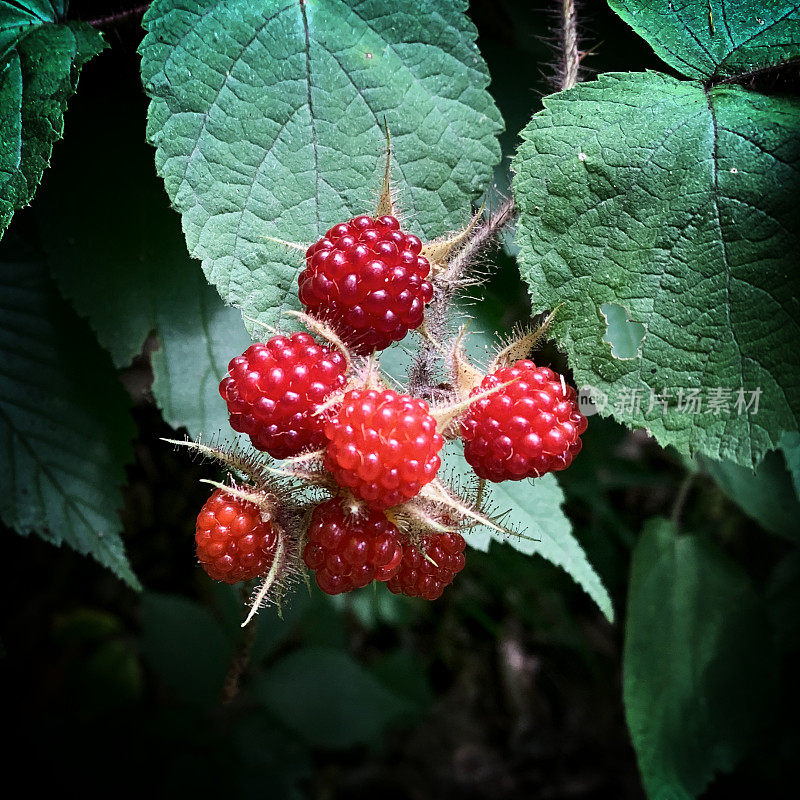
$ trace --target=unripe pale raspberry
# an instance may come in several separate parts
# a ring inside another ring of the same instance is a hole
[[[278,538],[278,533],[272,524],[263,520],[259,508],[254,504],[233,496],[217,488],[206,502],[197,518],[195,536],[198,559],[206,572],[213,579],[232,584],[251,579],[266,573],[272,565]]]
[[[438,453],[444,443],[427,403],[423,400],[389,390],[351,390],[345,395],[341,405],[325,426],[325,434],[328,440],[324,463],[339,485],[346,488],[373,508],[382,509],[398,505],[416,496],[424,485],[433,480],[441,464]]]
[[[341,499],[336,497],[321,504],[314,509],[303,557],[306,564],[315,574],[318,585],[326,593],[332,595],[350,591],[367,585],[374,580],[387,581],[396,574],[400,566],[402,551],[402,538],[399,531],[383,512],[372,509],[364,509],[359,513],[351,513]]]
[[[326,442],[323,431],[324,419],[314,413],[331,393],[344,387],[346,363],[341,353],[318,344],[308,333],[295,333],[290,336],[276,335],[266,342],[253,344],[242,355],[229,362],[229,373],[220,384],[220,393],[228,405],[231,428],[249,436],[254,447],[280,459],[295,456],[305,451],[321,448]]]
[[[464,550],[466,545],[464,538],[458,533],[446,533],[442,534],[431,534],[423,537],[419,549],[409,542],[404,543],[401,565],[397,575],[387,582],[387,587],[394,593],[421,597],[427,600],[434,600],[440,597],[445,587],[452,583],[454,576],[464,568],[465,564]]]
[[[565,469],[583,446],[579,437],[586,429],[587,420],[579,411],[575,389],[565,385],[557,374],[545,367],[537,368],[531,360],[521,360],[509,367],[502,368],[487,376],[471,394],[481,393],[517,378],[513,383],[489,396],[476,401],[462,419],[461,426],[465,458],[478,476],[495,482],[541,476],[547,472]]]
[[[328,322],[355,353],[363,355],[385,348],[419,326],[423,320],[424,306],[433,298],[433,287],[429,281],[430,263],[420,254],[422,245],[418,237],[402,232],[396,218],[386,215],[376,219],[363,215],[333,227],[317,242],[306,251],[306,268],[299,275],[299,298],[309,313]]]

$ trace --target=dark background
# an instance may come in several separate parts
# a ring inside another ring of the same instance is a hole
[[[270,610],[258,616],[256,646],[239,694],[230,704],[219,702],[223,680],[241,642],[239,597],[227,587],[215,586],[195,563],[193,521],[209,490],[197,479],[217,476],[213,467],[196,465],[158,440],[176,434],[163,423],[149,393],[150,370],[144,354],[121,376],[133,399],[138,435],[122,512],[126,550],[146,593],[137,595],[87,557],[3,530],[0,659],[8,770],[24,777],[28,790],[50,782],[84,791],[242,797],[385,798],[643,798],[622,709],[620,672],[622,624],[610,625],[569,577],[546,562],[494,544],[488,554],[469,551],[467,567],[439,602],[428,605],[369,589],[338,601],[302,589],[288,602],[283,622]],[[680,461],[643,435],[594,417],[584,438],[585,450],[560,480],[567,494],[567,514],[623,617],[630,552],[645,519],[672,512],[684,474]],[[516,146],[518,132],[550,91],[557,58],[549,37],[557,19],[543,2],[473,0],[470,10],[492,78],[491,87],[508,126],[502,142],[507,157]],[[146,103],[138,77],[139,15],[103,25],[111,49],[86,66],[66,117],[65,139],[116,104],[134,110],[139,127],[119,158],[153,158],[144,138]],[[740,513],[709,480],[698,476],[690,488],[682,516],[689,524],[702,506],[702,525],[717,527],[724,544],[763,581],[784,547]],[[581,12],[586,79],[594,72],[667,68],[602,2],[587,2]],[[778,722],[762,748],[707,791],[706,798],[783,796]],[[486,290],[488,299],[504,297],[504,327],[526,318],[529,308],[512,259],[494,251],[486,265],[495,273]],[[293,673],[288,682],[277,681],[283,658],[318,652],[351,656],[362,668],[352,682],[346,673]],[[73,2],[70,16],[90,21],[131,7],[111,2]],[[314,692],[347,681],[342,708],[315,707]],[[357,698],[386,691],[397,701],[392,712],[369,711]],[[34,206],[16,215],[14,231],[28,233],[43,223]],[[154,169],[142,175],[142,197],[158,184]],[[51,171],[58,170],[67,142],[55,146]],[[564,370],[559,353],[545,349],[542,358]],[[281,712],[277,691],[297,714]]]

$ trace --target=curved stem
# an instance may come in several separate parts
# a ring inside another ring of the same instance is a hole
[[[151,4],[147,3],[131,9],[126,10],[102,17],[85,21],[90,25],[94,27],[105,27],[113,25],[144,13]]]
[[[223,704],[230,704],[239,694],[241,676],[248,667],[257,632],[257,625],[252,625],[244,628],[240,641],[232,656],[221,693],[221,700]],[[247,600],[247,590],[242,588],[243,599]]]

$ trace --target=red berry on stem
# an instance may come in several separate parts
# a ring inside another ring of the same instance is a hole
[[[508,386],[473,403],[461,422],[465,458],[478,476],[495,482],[541,476],[547,472],[565,469],[582,447],[580,436],[586,429],[587,421],[579,410],[575,388],[566,385],[558,375],[546,367],[536,367],[532,361],[522,359],[509,367],[502,368],[487,376],[471,394],[475,395],[513,380]]]
[[[364,509],[359,513],[351,513],[341,498],[336,497],[317,506],[313,511],[307,541],[303,554],[304,562],[315,574],[318,585],[327,594],[338,594],[368,585],[373,580],[386,581],[393,577],[399,568],[402,554],[402,539],[399,531],[383,512],[372,509]]]
[[[237,498],[218,488],[206,502],[197,518],[195,534],[197,556],[203,568],[211,578],[233,584],[259,576],[267,572],[272,565],[279,534],[272,524],[263,520],[259,508],[254,504]]]
[[[323,238],[309,248],[306,254],[306,266],[299,276],[299,298],[309,313],[328,322],[355,352],[362,355],[385,348],[419,326],[423,320],[424,306],[433,298],[433,286],[427,279],[430,273],[430,263],[421,253],[422,244],[417,237],[403,232],[395,217],[387,215],[374,219],[363,215],[331,228]]]
[[[427,403],[423,400],[389,390],[356,390],[346,393],[338,410],[325,424],[325,434],[328,440],[324,463],[339,485],[346,488],[373,508],[382,509],[398,505],[416,496],[424,485],[433,480],[441,464],[438,453],[444,443]]]
[[[290,336],[276,335],[264,343],[252,344],[242,355],[229,362],[229,373],[220,384],[220,394],[227,402],[232,429],[249,436],[254,447],[276,458],[287,458],[325,445],[324,418],[313,413],[331,393],[344,387],[346,363],[341,353],[318,344],[308,333],[295,333]]]
[[[420,550],[409,542],[404,543],[401,565],[395,577],[388,581],[387,586],[392,592],[421,597],[427,600],[434,600],[440,597],[444,589],[465,566],[464,550],[466,545],[464,538],[456,533],[425,535],[420,544]]]

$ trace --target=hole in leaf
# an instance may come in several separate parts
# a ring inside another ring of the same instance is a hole
[[[647,331],[643,324],[630,319],[627,310],[622,306],[615,303],[606,303],[599,307],[606,320],[607,329],[604,341],[611,345],[612,354],[615,358],[624,359],[631,359],[640,356],[639,349]]]

